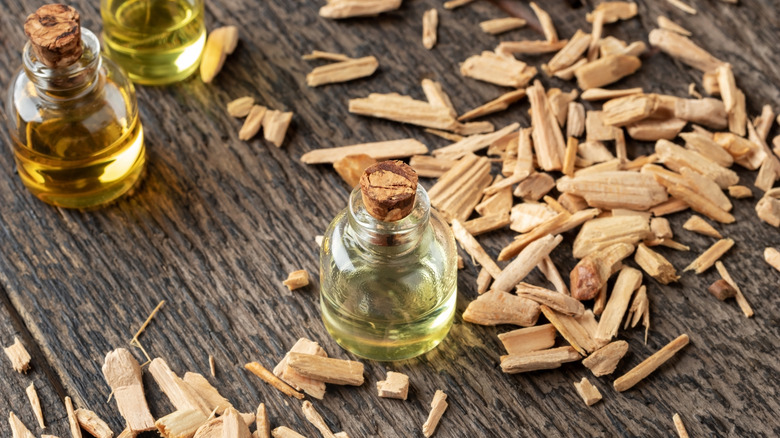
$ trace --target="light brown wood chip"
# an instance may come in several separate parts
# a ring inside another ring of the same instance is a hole
[[[281,426],[272,430],[271,434],[275,438],[306,438],[305,436],[300,434],[293,430],[285,426]]]
[[[80,425],[75,413],[71,398],[67,395],[64,399],[64,402],[67,414],[69,426],[72,438],[82,438],[82,435]]]
[[[397,9],[401,6],[402,0],[331,0],[319,10],[319,15],[326,18],[339,19],[362,16],[372,16]]]
[[[541,310],[545,316],[556,329],[576,351],[584,356],[606,344],[593,338],[593,331],[591,325],[595,325],[595,318],[591,311],[585,312],[582,316],[578,317],[563,314],[555,311],[542,304]]]
[[[223,429],[222,438],[251,438],[251,434],[249,430],[247,422],[242,417],[235,409],[231,407],[226,410],[223,416]],[[251,418],[254,422],[254,417]]]
[[[245,117],[248,115],[254,104],[255,99],[249,96],[245,96],[236,99],[232,101],[227,104],[227,111],[230,116],[238,118]]]
[[[560,178],[557,184],[557,189],[563,193],[570,193],[584,198],[589,206],[608,209],[624,208],[634,210],[645,210],[668,200],[666,190],[652,176],[630,171],[616,171],[614,172],[604,172]]]
[[[494,52],[485,51],[480,55],[471,56],[462,63],[460,71],[464,77],[468,77],[501,86],[517,88],[523,87],[536,75],[537,71],[535,67],[532,67],[508,55],[504,56],[497,54]]]
[[[429,50],[433,48],[437,41],[438,12],[435,8],[426,11],[423,15],[422,21],[423,25],[422,42],[424,47]]]
[[[378,397],[406,400],[408,395],[409,383],[409,378],[406,374],[390,371],[388,371],[385,380],[377,382]]]
[[[547,256],[536,266],[549,282],[552,283],[558,293],[569,296],[570,292],[559,271],[550,257]]]
[[[148,370],[160,388],[166,395],[176,409],[180,411],[197,410],[207,417],[211,411],[208,403],[192,388],[172,371],[167,364],[162,358],[155,358],[149,365]]]
[[[317,50],[313,50],[310,54],[306,54],[302,56],[302,60],[316,60],[316,59],[332,61],[345,61],[354,59],[350,57],[343,54],[321,51]]]
[[[576,69],[574,73],[577,79],[579,87],[584,90],[592,88],[601,87],[611,84],[637,71],[641,66],[641,62],[638,57],[625,55],[609,55],[592,62],[590,62]]]
[[[629,256],[634,250],[634,244],[625,242],[620,242],[604,247],[604,248],[590,253],[577,263],[570,273],[570,280],[572,296],[579,300],[586,300],[593,299],[607,282],[610,276],[620,269],[622,260]]]
[[[578,29],[568,42],[551,58],[549,62],[541,67],[547,75],[553,75],[573,65],[584,54],[592,40],[591,35]]]
[[[680,350],[689,343],[689,338],[687,334],[683,334],[669,343],[628,372],[614,381],[614,388],[620,392],[626,391],[634,386],[654,371],[672,357]]]
[[[713,71],[719,67],[723,62],[716,58],[684,36],[672,31],[664,29],[654,29],[649,34],[649,40],[650,44],[662,50],[662,51],[688,65],[705,73]]]
[[[452,117],[449,108],[437,107],[425,102],[413,99],[408,96],[403,96],[396,93],[383,94],[371,93],[367,98],[349,99],[349,112],[351,113],[380,118],[431,128],[452,131],[458,126],[458,122]]]
[[[771,247],[767,247],[764,251],[763,255],[766,262],[771,266],[780,272],[780,252],[775,248]]]
[[[593,219],[583,225],[573,244],[573,257],[582,258],[594,251],[600,250],[617,243],[627,243],[632,245],[653,237],[648,221],[640,216],[618,216]]]
[[[265,140],[269,141],[277,147],[281,147],[285,137],[293,116],[293,112],[284,112],[277,110],[271,110],[266,112],[262,120],[263,132]]]
[[[313,397],[319,399],[323,398],[326,390],[326,386],[324,382],[304,377],[288,366],[287,360],[289,353],[273,368],[273,373],[297,390],[303,391]],[[292,352],[318,355],[323,357],[327,357],[327,353],[317,343],[305,338],[300,338],[289,351]]]
[[[573,102],[569,104],[567,120],[566,133],[567,137],[581,137],[585,129],[585,108],[580,102]]]
[[[436,107],[448,109],[452,117],[456,117],[457,113],[448,94],[443,89],[442,85],[438,82],[426,78],[421,81],[421,86],[428,102],[430,104]]]
[[[442,159],[426,155],[413,155],[410,160],[409,164],[417,172],[418,176],[423,177],[436,178],[440,177],[450,169],[457,163],[457,160],[452,160]]]
[[[333,163],[334,169],[350,187],[356,187],[359,183],[359,181],[366,168],[377,163],[377,160],[366,154],[347,155],[346,156]]]
[[[561,49],[567,44],[566,40],[553,42],[541,40],[523,40],[519,41],[506,41],[499,43],[495,50],[496,53],[502,56],[507,56],[511,57],[514,54],[541,54],[553,52]]]
[[[534,2],[530,2],[530,6],[534,12],[538,19],[542,28],[544,34],[547,41],[554,42],[558,41],[558,38],[556,30],[552,20],[551,16]]]
[[[39,398],[33,382],[26,389],[26,393],[30,402],[33,411],[41,429],[45,429],[46,427],[44,420],[43,414]]]
[[[556,328],[551,324],[544,324],[538,326],[518,329],[508,332],[499,334],[498,337],[509,355],[518,354],[550,348],[555,344]]]
[[[475,236],[503,228],[510,224],[510,217],[508,213],[502,214],[490,215],[477,218],[464,222],[463,225],[469,233]]]
[[[457,8],[468,4],[473,2],[475,0],[451,0],[444,3],[444,8],[449,10]]]
[[[306,82],[309,87],[316,87],[328,84],[345,82],[365,77],[371,76],[377,69],[379,65],[377,59],[373,56],[362,57],[362,58],[345,60],[314,68],[306,77]]]
[[[532,231],[517,238],[507,246],[503,248],[499,255],[498,260],[503,261],[509,260],[518,254],[530,243],[548,234],[559,234],[573,229],[589,221],[601,212],[598,208],[595,208],[578,211],[572,214],[567,213],[560,213],[551,219],[534,228]]]
[[[643,94],[643,90],[640,86],[636,88],[624,89],[611,89],[593,88],[583,91],[581,96],[582,100],[593,101],[614,99],[639,94]]]
[[[487,157],[478,157],[474,154],[468,153],[462,158],[450,170],[446,172],[428,192],[431,204],[435,208],[449,221],[456,219],[463,221],[467,220],[480,200],[483,190],[489,185],[492,180],[489,161]]]
[[[290,352],[288,358],[288,365],[302,376],[332,384],[342,385],[361,386],[364,382],[364,366],[361,362],[324,357],[315,355]]]
[[[608,1],[600,3],[592,12],[587,13],[586,20],[591,23],[595,20],[595,15],[597,11],[604,11],[604,23],[613,23],[619,20],[627,20],[637,15],[637,5],[635,2],[619,1]]]
[[[309,276],[307,270],[298,270],[290,273],[287,279],[282,282],[290,291],[295,290],[307,286],[309,283]]]
[[[506,17],[502,18],[494,19],[481,22],[480,26],[483,31],[490,34],[497,35],[512,30],[525,26],[527,22],[524,19],[515,17]]]
[[[705,251],[683,270],[685,271],[694,270],[697,275],[702,273],[714,265],[714,263],[734,245],[734,240],[727,238],[718,241]]]
[[[525,89],[519,89],[504,94],[495,99],[465,113],[458,118],[459,121],[465,121],[480,117],[507,109],[509,105],[521,99],[527,95]]]
[[[4,348],[5,353],[9,359],[14,370],[20,373],[26,373],[30,368],[31,357],[24,346],[16,336],[12,345]]]
[[[502,324],[510,324],[528,327],[535,325],[540,313],[539,305],[534,301],[501,291],[491,290],[477,297],[477,299],[471,302],[463,313],[463,320],[475,324],[491,326]]]
[[[473,135],[466,137],[460,141],[433,151],[433,155],[438,158],[453,160],[458,159],[469,153],[472,153],[485,148],[491,144],[516,131],[519,127],[519,123],[515,122],[497,131],[490,133]]]
[[[694,15],[697,13],[696,9],[683,2],[680,0],[667,0],[668,3],[677,8],[689,14]]]
[[[319,431],[323,438],[335,438],[335,435],[330,429],[323,419],[321,415],[317,412],[312,403],[307,400],[302,403],[302,411],[307,420]]]
[[[671,169],[680,172],[683,167],[687,167],[716,182],[721,189],[725,189],[730,186],[738,183],[739,179],[738,175],[733,171],[717,164],[703,156],[697,152],[683,148],[667,140],[657,140],[655,150],[661,162]]]
[[[266,408],[264,403],[260,403],[257,409],[256,416],[256,430],[254,433],[253,438],[271,438],[270,422],[268,418]]]
[[[187,372],[182,379],[188,385],[205,401],[210,412],[214,410],[217,415],[222,415],[226,409],[232,407],[232,404],[220,394],[216,388],[203,376],[197,373]]]
[[[149,410],[144,393],[141,368],[139,364],[128,350],[121,348],[107,354],[102,369],[105,378],[113,393],[120,413],[127,423],[127,427],[132,434],[155,429],[155,421]]]
[[[561,170],[565,153],[565,141],[556,118],[552,112],[545,90],[540,81],[535,81],[533,85],[526,90],[531,105],[533,130],[531,134],[533,139],[533,145],[539,166],[546,171]]]
[[[431,405],[431,410],[429,413],[428,417],[422,427],[423,435],[427,438],[433,435],[442,416],[448,407],[448,403],[446,401],[447,396],[442,390],[436,390]]]
[[[737,303],[745,316],[749,318],[755,315],[750,305],[746,299],[743,293],[739,287],[730,275],[725,266],[721,261],[717,261],[715,264],[717,270],[720,276],[732,286],[737,292],[735,299],[736,299]]]
[[[512,262],[504,268],[498,276],[494,277],[493,289],[499,291],[509,291],[525,278],[535,266],[539,264],[543,258],[549,255],[560,243],[564,238],[559,235],[547,235],[527,245]]]
[[[601,395],[597,388],[590,383],[586,377],[584,376],[580,382],[575,382],[574,385],[577,392],[583,400],[587,406],[591,406],[602,399]]]
[[[627,352],[629,346],[627,342],[622,340],[616,340],[596,350],[582,361],[583,365],[591,371],[596,377],[607,375],[613,373],[616,368],[618,363]]]
[[[689,438],[689,436],[680,416],[677,412],[673,416],[673,422],[679,438]]]
[[[690,36],[693,34],[683,27],[668,18],[664,16],[657,16],[657,23],[659,28],[667,30],[686,36]]]
[[[644,243],[640,243],[635,254],[635,261],[646,273],[654,278],[662,284],[668,284],[672,282],[676,282],[680,277],[676,274],[676,270],[672,264],[663,256],[647,247]]]
[[[722,235],[711,225],[703,219],[696,215],[692,215],[683,225],[684,229],[704,235],[721,239]]]
[[[516,288],[516,293],[520,296],[529,299],[546,306],[564,315],[578,316],[582,315],[585,311],[584,305],[579,301],[567,295],[558,292],[521,282]]]
[[[16,415],[13,411],[9,411],[9,421],[11,430],[13,434],[13,438],[36,438]]]
[[[429,151],[425,145],[414,139],[404,139],[398,140],[359,144],[355,145],[320,149],[308,152],[301,157],[301,162],[309,164],[333,163],[347,156],[358,154],[365,154],[379,161],[390,159],[403,158],[419,154],[425,154]]]
[[[257,362],[250,362],[245,365],[245,368],[267,383],[273,386],[284,394],[300,399],[304,399],[304,395],[295,390],[273,374]]]
[[[753,196],[751,189],[745,186],[740,185],[728,186],[729,196],[730,196],[736,199],[748,198]]]
[[[263,120],[268,109],[264,106],[258,105],[253,105],[250,109],[238,135],[240,140],[247,141],[253,138],[259,131],[262,126]]]
[[[456,239],[467,253],[475,259],[493,278],[497,278],[501,274],[501,270],[493,260],[484,250],[477,240],[473,236],[456,218],[452,222],[452,229]]]
[[[92,411],[85,409],[77,409],[75,413],[78,423],[82,429],[86,431],[96,438],[110,438],[113,436],[113,432],[107,424]]]
[[[642,281],[642,273],[634,268],[624,266],[619,273],[611,294],[600,320],[595,336],[599,340],[609,341],[616,336],[621,322],[628,308],[633,291],[637,290],[640,286]]]
[[[533,371],[559,368],[562,363],[572,362],[581,359],[579,354],[572,346],[564,346],[550,349],[510,355],[505,356],[501,356],[501,368],[504,373],[513,374]]]
[[[228,54],[232,53],[236,46],[238,41],[238,29],[234,26],[226,26],[212,30],[209,34],[203,52],[200,65],[200,74],[201,78],[204,83],[210,83],[221,70]]]

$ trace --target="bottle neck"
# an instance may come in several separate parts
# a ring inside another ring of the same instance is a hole
[[[100,44],[98,38],[86,28],[82,28],[81,33],[83,53],[80,59],[67,67],[55,68],[48,67],[39,60],[33,50],[30,41],[25,46],[23,52],[23,67],[27,76],[33,84],[39,96],[44,99],[54,101],[67,101],[79,98],[91,92],[98,84],[98,73],[101,67]]]
[[[380,221],[369,214],[364,206],[359,186],[351,194],[347,214],[350,228],[360,244],[366,249],[379,253],[397,255],[405,252],[417,246],[429,222],[430,214],[430,203],[427,193],[423,187],[418,184],[416,192],[415,206],[408,216],[400,220],[392,222]]]

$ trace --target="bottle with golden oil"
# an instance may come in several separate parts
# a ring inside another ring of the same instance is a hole
[[[101,0],[101,12],[103,23],[103,39],[107,55],[126,69],[132,81],[140,84],[153,85],[164,85],[185,79],[197,69],[206,39],[203,0]]]
[[[427,193],[417,182],[417,176],[412,168],[400,161],[386,161],[368,167],[361,178],[361,186],[352,192],[348,207],[332,221],[322,241],[320,257],[321,292],[321,311],[325,327],[340,345],[358,356],[381,361],[408,359],[429,351],[445,338],[451,327],[455,310],[457,282],[457,255],[454,237],[448,225],[431,208]]]
[[[23,65],[10,84],[6,105],[11,144],[20,178],[27,188],[38,198],[53,205],[71,208],[89,208],[109,203],[129,191],[142,176],[146,155],[134,89],[126,75],[117,65],[101,56],[98,38],[87,29],[81,29],[78,12],[68,6],[53,4],[43,6],[27,18],[24,28],[29,40],[23,51]]]

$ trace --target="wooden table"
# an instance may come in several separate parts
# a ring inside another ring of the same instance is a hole
[[[241,43],[213,84],[207,86],[195,77],[170,87],[137,87],[149,154],[148,174],[135,195],[95,212],[63,211],[38,202],[22,187],[7,146],[0,156],[0,342],[5,347],[18,335],[33,355],[32,371],[18,375],[0,358],[0,415],[12,410],[39,435],[23,389],[34,381],[42,400],[50,434],[68,436],[62,397],[70,394],[76,405],[94,410],[118,433],[124,426],[100,370],[106,352],[128,345],[128,340],[161,299],[168,302],[140,339],[151,355],[165,358],[175,372],[196,371],[208,375],[208,356],[213,354],[218,368],[214,383],[241,411],[252,412],[261,401],[267,405],[273,426],[286,425],[311,437],[319,435],[302,415],[299,401],[288,398],[242,369],[249,360],[272,367],[300,336],[314,339],[334,357],[349,358],[327,335],[319,317],[318,282],[291,294],[280,283],[294,269],[318,272],[318,250],[314,239],[346,203],[348,188],[329,166],[306,166],[298,160],[304,152],[317,148],[410,137],[418,138],[434,149],[447,142],[413,127],[347,114],[347,100],[374,92],[397,92],[422,98],[419,81],[427,77],[441,81],[461,113],[507,91],[459,76],[458,66],[467,56],[494,48],[499,40],[542,38],[537,22],[524,2],[478,2],[453,11],[445,11],[438,0],[417,0],[379,18],[334,21],[318,18],[317,9],[323,2],[273,1],[206,2],[208,28],[235,23],[241,31]],[[344,430],[352,436],[418,437],[435,389],[446,391],[450,405],[437,432],[437,437],[528,436],[672,436],[672,414],[680,413],[692,436],[780,436],[779,275],[760,259],[764,246],[780,244],[779,231],[757,220],[754,199],[735,200],[736,224],[719,228],[738,243],[723,259],[757,313],[747,320],[733,302],[719,303],[704,290],[717,276],[713,269],[700,276],[686,273],[677,285],[663,286],[646,277],[651,304],[651,331],[645,346],[642,328],[620,332],[631,348],[613,376],[595,378],[578,362],[555,370],[516,375],[504,375],[497,366],[502,349],[496,335],[510,327],[484,327],[463,323],[459,314],[474,297],[477,269],[468,259],[459,279],[458,317],[449,337],[435,350],[417,359],[398,363],[366,362],[367,383],[361,388],[329,386],[325,399],[314,403],[335,431]],[[697,1],[698,15],[687,15],[665,2],[641,2],[638,18],[605,27],[605,33],[628,41],[645,40],[660,13],[692,30],[696,42],[733,65],[739,86],[747,93],[749,114],[756,115],[762,104],[780,102],[778,0],[742,0],[738,6],[716,1]],[[246,94],[271,107],[296,112],[285,146],[279,149],[259,139],[238,141],[239,122],[224,111],[226,102]],[[381,68],[372,78],[313,89],[305,86],[305,74],[316,64],[301,60],[301,55],[315,49],[378,57]],[[650,49],[639,72],[616,86],[652,85],[652,91],[686,96],[689,82],[700,84],[700,74]],[[0,17],[0,82],[6,86],[21,62],[22,22],[39,2],[0,0],[4,10]],[[612,381],[682,332],[690,334],[692,344],[643,382],[623,394],[613,391]],[[544,3],[563,38],[590,27],[583,17],[589,7],[571,7],[576,1]],[[680,228],[689,212],[670,217],[678,240],[692,246],[690,254],[660,249],[680,269],[713,242]],[[413,383],[408,402],[377,398],[375,386],[388,369],[408,373]],[[478,22],[506,15],[496,6],[529,19],[531,26],[497,38],[480,32]],[[439,43],[431,52],[421,48],[421,13],[434,5],[440,9]],[[587,376],[604,394],[604,401],[588,409],[574,391],[573,382]],[[147,374],[146,389],[154,415],[163,416],[174,409]],[[489,119],[499,127],[516,120],[528,127],[527,101]],[[85,26],[99,31],[98,1],[77,1]],[[479,238],[492,256],[514,236],[507,230]],[[566,273],[576,263],[569,255],[573,232],[552,257]],[[652,145],[629,143],[630,157],[648,152]],[[572,89],[573,84],[540,76],[546,85]],[[751,186],[756,173],[740,171],[742,183]],[[6,145],[11,141],[3,122],[0,139]],[[542,286],[544,279],[535,271],[528,280]],[[1,421],[0,436],[10,436],[8,422]],[[528,57],[537,66],[548,57]]]

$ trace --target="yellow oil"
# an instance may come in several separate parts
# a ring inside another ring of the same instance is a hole
[[[206,35],[203,14],[203,0],[101,0],[101,10],[104,28],[103,33],[104,47],[109,57],[124,67],[132,81],[142,84],[153,85],[161,85],[176,82],[186,78],[197,69],[205,43]]]

